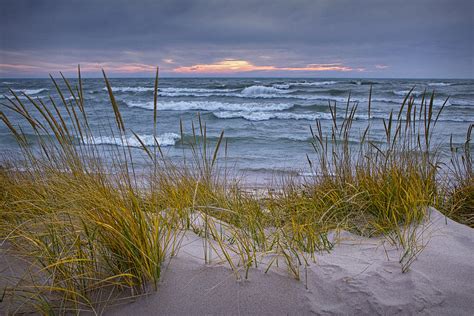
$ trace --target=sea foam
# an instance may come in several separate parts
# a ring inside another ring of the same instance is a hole
[[[125,86],[123,87],[112,87],[112,91],[115,92],[141,92],[154,91],[154,88],[152,87],[131,87]],[[102,90],[107,91],[107,89],[105,86]]]
[[[428,86],[450,86],[451,84],[452,83],[436,82],[431,82],[433,83],[428,83]]]
[[[241,118],[251,121],[264,121],[272,119],[291,120],[306,120],[327,119],[331,119],[330,113],[301,113],[279,112],[270,112],[258,111],[254,112],[242,111],[233,112],[229,111],[222,111],[220,112],[213,112],[213,115],[218,118],[224,119]]]
[[[139,141],[136,137],[132,135],[132,136],[117,137],[109,136],[102,136],[92,137],[84,142],[88,144],[103,145],[114,145],[121,146],[123,145],[133,147],[143,147]],[[171,146],[175,145],[178,140],[180,140],[180,135],[173,133],[165,133],[156,137],[160,146]],[[147,146],[155,146],[154,136],[145,134],[146,135],[138,135],[141,141]]]
[[[167,102],[161,102],[157,105],[159,110],[176,111],[201,110],[202,111],[261,111],[279,111],[291,109],[295,106],[290,103],[265,104],[259,103],[229,103],[213,101],[171,101]],[[129,107],[138,107],[151,110],[154,106],[153,102],[133,102],[126,102]]]
[[[39,88],[41,89],[14,89],[13,91],[15,92],[24,93],[28,95],[32,95],[41,93],[48,90],[49,89],[43,88]]]
[[[265,97],[269,95],[282,94],[290,93],[291,91],[280,89],[274,87],[270,87],[259,85],[255,85],[244,88],[240,93],[244,96],[252,97],[259,96]]]

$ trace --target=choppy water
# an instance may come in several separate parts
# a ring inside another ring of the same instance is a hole
[[[359,108],[353,128],[362,130],[367,122],[367,103],[370,85],[373,86],[371,119],[375,122],[375,133],[383,133],[381,119],[388,117],[390,110],[397,110],[407,92],[413,87],[415,96],[420,96],[425,89],[429,92],[436,91],[435,107],[439,108],[449,95],[449,99],[435,131],[436,139],[447,151],[450,135],[455,143],[463,143],[468,125],[474,122],[474,80],[429,80],[375,79],[366,80],[356,79],[244,79],[195,78],[191,79],[163,78],[160,82],[158,106],[159,111],[158,130],[163,148],[172,159],[180,160],[190,147],[180,137],[179,119],[184,120],[185,134],[191,135],[191,122],[199,111],[207,126],[209,138],[217,138],[223,128],[228,142],[228,164],[234,165],[252,181],[268,181],[274,172],[292,172],[303,174],[309,171],[305,154],[312,155],[309,127],[317,119],[321,120],[323,128],[330,128],[330,114],[328,108],[328,100],[336,101],[342,110],[350,92],[351,100],[359,102]],[[142,136],[145,143],[153,145],[153,79],[110,79],[128,130],[132,130]],[[107,127],[114,122],[107,91],[103,79],[84,79],[85,98],[92,128],[101,132],[94,142],[107,146],[121,144],[120,140],[110,134]],[[47,101],[48,96],[57,96],[53,85],[49,79],[0,79],[0,95],[8,94],[8,88]],[[5,153],[16,146],[6,127],[0,125],[0,147]],[[130,132],[129,145],[140,147]],[[0,102],[6,104],[6,99],[1,95]]]

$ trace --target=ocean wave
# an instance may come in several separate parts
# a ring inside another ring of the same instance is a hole
[[[290,103],[263,104],[261,103],[229,103],[213,101],[171,101],[167,102],[161,102],[157,105],[159,110],[176,111],[200,110],[205,111],[263,111],[279,111],[291,109],[295,106]],[[125,103],[131,107],[137,107],[152,110],[154,106],[153,102],[132,102],[130,101]]]
[[[259,85],[253,85],[255,86],[251,86],[244,88],[241,92],[242,96],[257,97],[265,97],[269,95],[282,94],[290,93],[292,91],[288,91],[283,89],[279,89],[274,87],[270,87]]]
[[[372,97],[371,102],[390,103],[397,104],[401,104],[403,101],[403,99],[397,99],[376,97]],[[358,98],[357,101],[365,103],[368,103],[369,99],[367,98]]]
[[[399,96],[405,97],[410,91],[411,90],[395,90],[391,92],[393,93],[392,94]],[[422,95],[422,92],[414,91],[412,91],[410,95],[414,96],[418,96]]]
[[[296,141],[303,142],[308,142],[312,140],[313,140],[313,138],[308,136],[300,135],[302,136],[296,135],[287,135],[289,136],[285,136],[277,137],[277,139],[282,140]]]
[[[326,102],[329,100],[339,102],[347,102],[347,97],[341,95],[341,91],[334,91],[330,90],[323,94],[299,94],[300,90],[283,89],[286,85],[280,88],[260,85],[253,85],[243,88],[240,92],[239,89],[224,89],[202,88],[163,88],[159,89],[159,96],[162,97],[213,97],[234,98],[257,99],[288,99],[305,100],[322,101]],[[114,87],[112,91],[129,92],[133,92],[152,91],[154,88],[140,87]],[[307,82],[306,84],[314,85],[314,84],[325,85],[333,83],[333,81],[328,81],[324,82]],[[397,100],[374,100],[372,101],[391,102],[400,102]],[[359,101],[367,101],[367,99],[362,99],[352,98],[352,102]],[[341,96],[335,96],[331,94],[338,94]],[[306,83],[302,82],[301,85]]]
[[[131,87],[125,86],[123,87],[112,87],[112,91],[115,92],[141,92],[154,91],[154,88],[152,87]],[[105,87],[101,90],[107,91],[107,88]]]
[[[298,175],[302,177],[316,177],[319,175],[313,171],[311,172],[298,172]]]
[[[360,85],[370,85],[379,84],[378,82],[374,81],[357,80],[356,81],[352,81],[348,82],[349,84]]]
[[[217,89],[209,88],[188,88],[168,87],[163,88],[158,89],[160,95],[165,96],[186,96],[190,95],[190,96],[209,93],[216,93],[235,92],[240,90],[238,89],[221,89],[215,88]],[[117,92],[150,92],[154,91],[154,87],[132,87],[125,86],[121,87],[112,87],[112,91]],[[103,88],[102,90],[107,91],[107,88]]]
[[[328,95],[319,95],[297,94],[289,94],[296,91],[288,90],[288,92],[284,93],[270,94],[272,93],[266,94],[245,95],[241,94],[234,95],[235,97],[250,98],[254,98],[259,99],[257,98],[272,99],[289,99],[306,100],[321,101],[328,102],[326,101],[346,102],[348,98],[344,97],[340,97]],[[356,101],[355,99],[350,101]]]
[[[318,90],[318,93],[324,93],[328,94],[332,96],[336,95],[339,96],[343,95],[347,96],[349,94],[349,90],[347,89],[333,88],[331,89],[325,88]]]
[[[227,119],[240,118],[251,121],[264,121],[273,119],[292,120],[308,120],[312,121],[318,119],[331,119],[331,115],[328,113],[301,113],[279,112],[267,112],[259,111],[255,112],[241,111],[222,111],[220,112],[213,112],[212,114],[216,117],[222,119]]]
[[[250,142],[267,141],[271,140],[272,141],[276,140],[280,141],[301,142],[310,142],[313,138],[308,135],[285,135],[279,136],[274,134],[270,134],[264,137],[252,136],[251,135],[247,136],[231,136],[227,135],[225,138],[229,143],[238,142]],[[185,144],[193,142],[195,138],[195,136],[188,134],[184,134],[181,142]],[[220,136],[216,135],[212,136],[213,135],[209,135],[205,138],[209,141],[216,142],[219,140]],[[201,136],[196,136],[199,140]]]
[[[36,100],[39,99],[43,99],[47,97],[45,96],[35,96],[28,94],[27,95],[31,98],[32,98]],[[26,101],[29,101],[29,98],[23,95],[17,95],[18,99]],[[8,97],[5,95],[0,95],[0,99],[5,99]],[[11,100],[14,97],[10,97]]]
[[[296,82],[290,83],[290,86],[320,86],[329,85],[333,85],[339,83],[336,81],[325,81],[319,82],[321,81],[312,82],[308,82],[304,81],[306,82]]]
[[[238,97],[241,95],[234,93],[235,94],[224,92],[209,92],[205,93],[201,92],[202,93],[196,92],[164,92],[162,91],[157,94],[161,97],[210,97],[214,96],[227,97],[231,97],[235,96]]]
[[[336,81],[313,81],[311,82],[305,81],[301,82],[297,82],[281,83],[276,83],[271,86],[278,89],[289,89],[292,87],[305,87],[318,86],[333,85],[339,83]]]
[[[459,107],[468,108],[474,107],[474,100],[468,100],[456,99],[452,99],[450,105],[455,107]]]
[[[404,102],[403,101],[404,98],[393,98],[387,97],[389,98],[377,97],[372,97],[371,102],[387,103],[400,105]],[[421,102],[421,97],[422,93],[415,92],[410,95],[415,97],[415,104],[420,104]],[[437,106],[441,106],[445,103],[445,99],[435,98],[433,101],[433,105]],[[364,103],[368,103],[369,99],[367,98],[354,98],[354,100]],[[405,97],[408,92],[407,90],[405,94],[402,94],[406,91],[397,91],[400,93],[396,95]],[[425,102],[429,102],[430,100],[430,94],[425,95]],[[447,105],[451,104],[450,103],[449,99],[446,105]],[[393,91],[393,94],[396,94],[395,91]]]
[[[169,92],[174,93],[172,92],[178,93],[182,92],[187,93],[203,93],[224,92],[232,92],[239,91],[239,89],[231,89],[211,88],[182,88],[169,87],[165,88],[159,88],[159,91],[165,92]]]
[[[251,99],[288,99],[311,100],[315,100],[326,101],[328,100],[340,102],[346,102],[347,98],[343,97],[329,96],[324,95],[290,94],[297,91],[289,90],[285,91],[280,89],[273,88],[277,92],[271,94],[272,90],[266,90],[266,92],[256,93],[256,90],[244,91],[245,89],[241,92],[232,92],[228,93],[218,92],[205,93],[181,92],[160,92],[158,96],[165,97],[211,97],[215,96],[222,97],[229,97]],[[267,88],[271,88],[273,87],[265,87]],[[264,91],[263,89],[260,91]]]
[[[42,88],[38,89],[15,89],[12,91],[22,93],[29,95],[32,95],[41,93],[45,91],[47,91],[49,90],[45,88]]]
[[[108,136],[101,136],[93,137],[85,141],[86,144],[105,145],[113,145],[122,146],[122,145],[141,148],[142,146],[141,144],[135,136],[131,135],[131,136],[118,137]],[[175,145],[178,140],[180,140],[180,135],[173,133],[165,133],[156,137],[160,146],[171,146]],[[155,146],[154,135],[138,135],[143,143],[147,146]]]
[[[222,96],[233,96],[231,92],[237,93],[240,89],[222,89],[200,88],[177,88],[170,87],[166,88],[158,88],[158,95],[162,97],[199,97]],[[112,87],[112,92],[129,93],[153,92],[155,88],[147,87]],[[98,93],[98,91],[92,91],[89,93]],[[107,88],[103,88],[104,91],[107,91]]]
[[[290,88],[290,84],[273,84],[272,87],[279,89],[288,89]]]
[[[329,112],[329,107],[327,103],[323,104],[317,103],[312,103],[310,104],[295,104],[294,107],[295,108],[314,111],[319,112]]]
[[[436,82],[431,82],[433,83],[428,83],[428,86],[450,86],[451,84],[452,83]]]
[[[256,111],[252,112],[248,111],[220,111],[211,113],[216,117],[222,119],[234,119],[239,118],[244,119],[250,121],[265,121],[274,119],[283,120],[306,120],[310,121],[321,120],[332,120],[332,116],[331,113],[320,112],[312,113],[304,113],[282,112],[276,112]],[[368,120],[369,116],[366,114],[354,114],[354,120]],[[389,115],[372,114],[370,119],[388,119]],[[336,119],[343,119],[346,113],[341,113],[336,115]]]
[[[449,122],[464,123],[468,123],[472,122],[474,118],[472,116],[471,118],[467,117],[452,117],[454,116],[448,117],[443,117],[443,115],[441,115],[438,119],[438,121],[443,122]],[[423,119],[417,119],[417,121],[421,121]]]

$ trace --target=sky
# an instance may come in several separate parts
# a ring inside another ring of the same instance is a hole
[[[74,74],[79,63],[84,76],[97,77],[103,68],[111,77],[151,77],[158,65],[162,77],[259,77],[442,78],[474,78],[474,0],[468,0],[250,0],[226,1],[218,0],[0,0],[0,78],[45,77],[50,73],[61,71],[68,75]]]

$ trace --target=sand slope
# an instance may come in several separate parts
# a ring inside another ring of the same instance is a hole
[[[326,315],[347,314],[370,315],[378,314],[389,315],[398,314],[402,315],[419,314],[442,315],[471,315],[474,308],[474,230],[446,218],[436,210],[431,210],[430,219],[419,233],[425,248],[407,273],[401,273],[400,251],[381,239],[358,237],[346,232],[340,235],[340,242],[331,253],[318,256],[316,263],[312,263],[302,275],[302,280],[298,281],[287,275],[284,269],[273,268],[266,274],[259,269],[252,269],[248,280],[236,281],[235,276],[225,263],[217,263],[205,265],[203,259],[203,244],[200,238],[192,234],[186,235],[180,252],[165,272],[158,291],[129,304],[113,307],[106,312],[111,315],[194,314],[225,314],[229,315],[248,314],[271,315],[298,314],[315,314]]]

